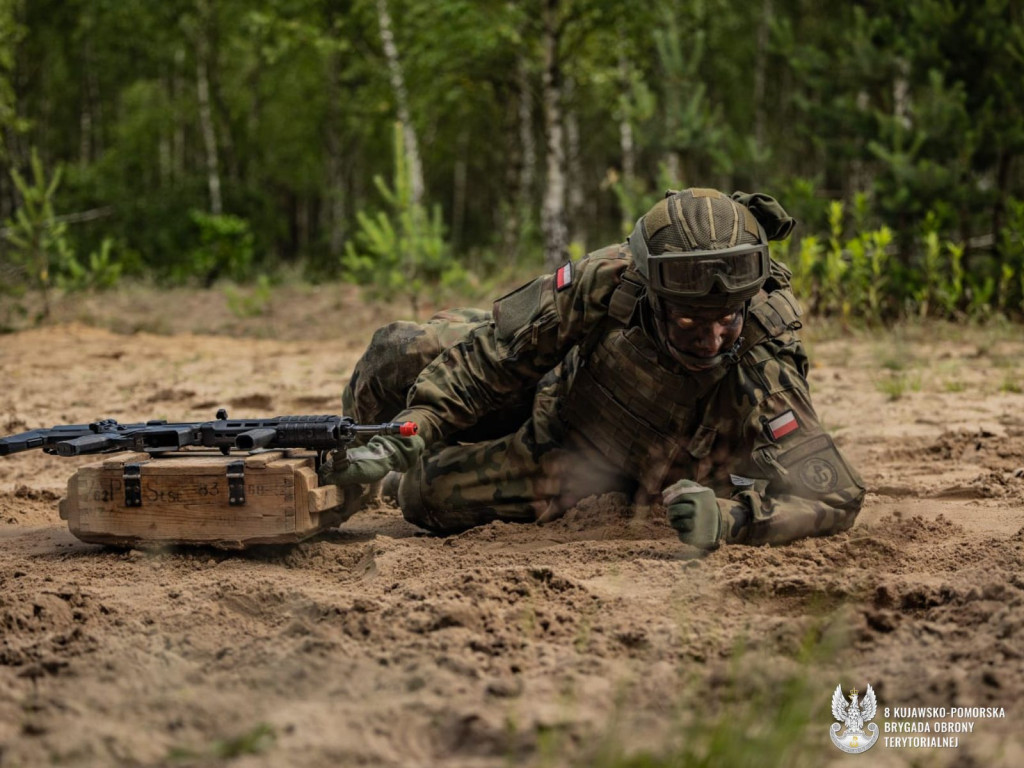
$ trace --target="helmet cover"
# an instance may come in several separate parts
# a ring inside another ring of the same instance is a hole
[[[748,208],[716,190],[692,188],[677,192],[670,192],[639,220],[629,240],[635,268],[647,281],[649,298],[695,305],[740,305],[755,294],[768,277],[770,264],[767,241],[763,228]]]

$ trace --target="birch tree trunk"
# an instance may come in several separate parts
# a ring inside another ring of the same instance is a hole
[[[518,257],[520,240],[524,222],[530,215],[535,177],[536,157],[536,146],[533,128],[533,100],[526,52],[519,55],[516,77],[516,88],[517,98],[509,121],[513,127],[508,143],[507,187],[509,191],[509,200],[503,222],[503,251],[508,259],[513,260]]]
[[[678,151],[672,150],[667,153],[664,161],[666,165],[666,171],[670,180],[681,189],[687,186],[683,171],[682,158]]]
[[[618,65],[621,93],[619,107],[619,138],[622,161],[622,182],[630,192],[634,187],[636,175],[636,152],[634,135],[630,118],[629,100],[632,89],[632,80],[629,60],[620,52]]]
[[[173,175],[173,152],[172,145],[174,126],[174,120],[162,122],[160,127],[157,151],[158,179],[161,187],[168,187]],[[160,84],[169,101],[173,106],[173,75],[161,67]]]
[[[634,136],[631,121],[624,115],[619,122],[620,149],[622,157],[622,180],[629,190],[634,189],[636,176],[636,156]]]
[[[765,131],[767,107],[766,84],[766,74],[768,67],[768,40],[773,9],[772,0],[763,0],[761,17],[758,27],[756,46],[756,61],[754,69],[754,139],[758,162],[752,170],[754,171],[753,188],[759,188],[763,182],[760,161],[765,143]]]
[[[621,158],[622,175],[621,183],[630,198],[635,194],[636,186],[636,150],[634,133],[632,127],[630,103],[632,92],[632,75],[629,59],[620,51],[618,65],[620,84],[619,111],[619,139]],[[630,218],[634,211],[626,212],[623,205],[622,230],[629,232],[634,223]]]
[[[911,108],[910,63],[906,58],[901,57],[896,61],[897,74],[892,84],[893,98],[893,114],[905,128],[909,129],[912,123],[910,118]]]
[[[209,50],[208,28],[209,18],[209,9],[208,0],[198,0],[199,18],[196,37],[197,94],[201,129],[206,153],[207,176],[210,199],[210,209],[212,214],[219,215],[223,212],[221,193],[221,182],[218,164],[218,148],[210,101],[210,93],[208,72]]]
[[[844,196],[850,200],[857,192],[866,191],[870,188],[872,179],[862,156],[856,155],[851,158],[846,190],[844,190]],[[862,89],[858,92],[856,99],[857,109],[866,115],[870,113],[871,109],[870,97],[866,90]],[[800,237],[799,228],[796,237]]]
[[[565,142],[562,121],[562,88],[559,49],[561,31],[558,22],[558,10],[559,0],[545,0],[543,40],[544,50],[543,95],[546,143],[546,167],[547,173],[542,214],[542,228],[544,237],[545,267],[553,272],[566,259],[568,242],[566,219],[566,201]]]
[[[520,143],[522,154],[522,162],[519,183],[519,198],[517,202],[523,215],[530,210],[536,176],[537,150],[533,127],[534,111],[534,100],[530,82],[529,71],[525,60],[520,60],[517,77],[519,85],[520,99],[518,110]]]
[[[173,122],[171,151],[172,161],[172,178],[180,178],[184,175],[186,166],[186,155],[185,122],[181,107],[180,96],[186,87],[183,78],[185,59],[185,49],[180,47],[175,50],[173,67],[171,79],[171,95]]]
[[[405,150],[410,176],[412,203],[421,204],[424,193],[424,181],[416,134],[411,118],[406,87],[398,50],[394,38],[391,19],[386,0],[378,0],[377,7],[382,43],[388,66],[392,88],[394,92],[398,117],[402,127]]]
[[[469,132],[464,126],[459,132],[456,142],[457,151],[453,172],[453,190],[451,236],[451,246],[454,251],[458,250],[462,237],[464,227],[468,180],[468,165],[466,159],[469,152]]]
[[[158,144],[158,177],[160,186],[165,187],[169,184],[171,177],[172,161],[171,140],[165,129],[161,129]]]
[[[84,169],[92,162],[93,128],[93,111],[92,106],[95,93],[92,74],[93,62],[91,38],[87,35],[83,42],[82,55],[82,103],[79,122],[80,132],[79,165]]]
[[[581,244],[585,247],[586,236],[582,223],[585,197],[583,187],[583,173],[581,161],[579,121],[575,110],[570,107],[565,111],[565,130],[567,149],[567,200],[568,204],[567,217],[571,225],[571,242]],[[573,104],[572,94],[575,88],[574,80],[570,79],[565,82],[565,94],[568,104]]]
[[[521,230],[519,200],[521,192],[519,187],[522,176],[523,148],[519,137],[518,116],[522,94],[518,99],[509,99],[505,125],[505,188],[507,195],[504,203],[496,212],[495,224],[499,226],[502,234],[502,253],[506,260],[511,261],[517,257],[519,236]]]
[[[339,133],[342,117],[339,53],[333,50],[328,56],[327,67],[327,119],[325,131],[327,186],[324,210],[324,220],[328,235],[328,249],[331,259],[340,258],[345,240],[345,202],[342,153]]]
[[[996,188],[999,193],[992,211],[992,234],[999,249],[1000,247],[1000,236],[1003,226],[1011,176],[1011,172],[1014,161],[1014,155],[1005,148],[999,150],[996,175]],[[1000,266],[1006,263],[1006,254],[999,251]],[[1024,275],[1020,278],[1024,281]]]

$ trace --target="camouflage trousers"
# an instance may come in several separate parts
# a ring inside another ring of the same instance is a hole
[[[421,527],[439,533],[452,533],[497,520],[513,523],[555,519],[585,496],[613,491],[631,493],[636,484],[622,476],[603,456],[572,439],[556,415],[555,391],[557,383],[543,383],[538,390],[524,393],[523,401],[489,417],[482,423],[447,442],[433,445],[403,477],[397,495],[404,518]],[[405,396],[420,371],[444,349],[459,340],[474,324],[490,321],[490,313],[473,309],[444,311],[425,324],[399,322],[380,328],[374,335],[343,393],[344,412],[360,422],[388,421],[405,407]]]

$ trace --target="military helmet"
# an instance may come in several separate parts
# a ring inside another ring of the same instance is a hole
[[[635,268],[647,283],[648,298],[656,306],[661,300],[698,306],[740,306],[756,294],[769,276],[770,262],[768,238],[762,225],[747,206],[714,189],[692,188],[677,192],[671,191],[638,221],[628,241]]]

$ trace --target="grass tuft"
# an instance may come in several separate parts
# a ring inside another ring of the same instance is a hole
[[[248,755],[258,755],[267,751],[275,744],[277,736],[273,727],[265,723],[260,723],[247,732],[232,738],[216,740],[207,748],[198,750],[180,747],[175,747],[170,750],[167,757],[168,762],[183,762],[199,760],[217,760],[232,759]]]
[[[1020,377],[1014,374],[1007,374],[1004,378],[1000,386],[999,391],[1005,393],[1010,393],[1019,394],[1024,392],[1024,385],[1022,385]]]
[[[888,376],[876,381],[876,388],[888,397],[891,402],[903,397],[908,391],[917,392],[921,390],[922,383],[920,374],[909,374],[901,372],[891,372]]]

